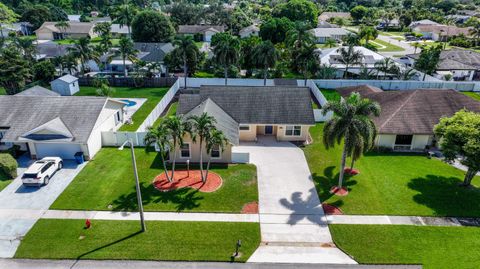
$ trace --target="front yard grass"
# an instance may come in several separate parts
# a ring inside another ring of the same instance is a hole
[[[242,243],[241,250],[242,255],[237,261],[245,262],[260,244],[260,231],[258,223],[195,222],[146,221],[147,231],[141,234],[138,221],[109,221],[93,220],[91,229],[83,229],[85,220],[40,219],[23,240],[15,255],[16,258],[57,259],[82,259],[159,260],[210,261],[230,261],[230,257],[235,250],[236,241],[240,239]]]
[[[166,93],[168,90],[168,88],[142,88],[120,87],[111,87],[115,89],[115,92],[112,97],[117,98],[147,98],[146,102],[132,115],[133,124],[126,124],[121,127],[119,131],[136,131]],[[97,87],[80,87],[80,91],[75,95],[90,96],[96,96]]]
[[[248,164],[212,165],[211,171],[220,175],[223,179],[223,186],[218,190],[211,193],[205,193],[189,188],[184,188],[166,192],[162,192],[155,189],[152,183],[155,177],[164,171],[160,156],[155,152],[147,152],[142,148],[136,148],[135,150],[144,207],[146,211],[172,211],[195,212],[241,212],[243,205],[250,202],[258,201],[258,195],[255,166]],[[129,150],[120,151],[116,148],[103,148],[80,173],[52,205],[51,209],[136,211],[137,208],[135,185]],[[177,164],[176,170],[180,170],[186,168]],[[191,169],[197,169],[197,165],[191,165]]]
[[[424,268],[478,268],[479,264],[478,256],[480,229],[476,227],[431,227],[392,225],[329,225],[334,241],[338,247],[350,255],[358,262],[362,264],[422,264]]]
[[[321,93],[323,94],[327,101],[338,101],[342,98],[341,97],[335,89],[320,89]]]
[[[480,101],[480,93],[478,92],[460,92],[463,93],[465,95],[466,95],[478,101]]]
[[[379,52],[398,52],[403,51],[405,50],[401,47],[395,45],[388,42],[386,42],[380,39],[376,39],[372,41],[370,41],[373,45],[377,47]],[[378,44],[384,46],[385,46],[385,48],[378,46]]]
[[[321,201],[337,206],[346,214],[389,215],[449,216],[480,216],[480,191],[478,187],[480,182],[480,176],[473,179],[473,188],[465,188],[457,185],[463,181],[465,173],[435,158],[429,159],[424,155],[404,153],[368,153],[355,163],[355,168],[359,170],[360,174],[346,180],[345,184],[351,193],[344,197],[335,196],[329,193],[330,188],[337,184],[342,147],[340,146],[326,150],[322,142],[323,130],[323,124],[318,124],[310,129],[314,143],[305,147],[304,151],[318,191]],[[347,165],[351,164],[347,160]]]
[[[13,180],[12,178],[11,178],[1,170],[0,171],[0,191],[2,190],[10,184]]]

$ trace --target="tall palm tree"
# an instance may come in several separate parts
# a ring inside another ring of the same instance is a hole
[[[220,131],[216,129],[213,129],[210,133],[207,140],[206,141],[207,154],[210,156],[207,165],[205,179],[207,179],[210,167],[211,159],[212,159],[211,155],[214,148],[218,148],[219,151],[222,152],[224,151],[228,142],[227,138],[224,136],[223,132]]]
[[[119,55],[122,59],[123,66],[124,70],[124,76],[126,77],[128,76],[128,72],[126,64],[126,60],[128,59],[129,60],[133,63],[137,61],[137,56],[138,50],[134,49],[134,44],[130,37],[122,36],[119,42],[118,50],[115,54],[115,55]]]
[[[255,47],[253,55],[257,65],[263,69],[264,85],[265,87],[267,82],[268,70],[270,68],[274,68],[278,59],[278,54],[274,45],[270,40],[266,40],[268,41],[263,41],[258,45]]]
[[[228,72],[228,68],[232,65],[237,63],[239,59],[240,49],[240,42],[237,37],[235,37],[228,33],[221,33],[216,41],[214,45],[213,51],[215,56],[215,61],[224,68],[225,84],[227,86]]]
[[[66,54],[68,55],[63,56],[62,59],[62,63],[61,65],[63,69],[61,70],[62,74],[64,69],[67,69],[69,74],[72,75],[73,75],[72,71],[78,72],[78,63],[76,58],[72,55]]]
[[[121,26],[119,27],[127,26],[128,34],[130,37],[131,31],[131,25],[134,17],[136,13],[136,9],[134,5],[131,4],[129,0],[125,0],[122,4],[118,6],[112,14],[113,16],[114,22],[119,24]]]
[[[171,178],[173,181],[174,177],[175,167],[176,163],[177,151],[183,144],[183,140],[185,135],[189,133],[191,129],[189,122],[184,120],[183,116],[168,116],[162,123],[168,131],[168,135],[172,142],[172,146],[174,153],[173,157],[172,166]]]
[[[342,188],[344,176],[344,171],[346,164],[346,159],[349,154],[358,153],[355,148],[360,146],[360,144],[365,143],[365,138],[370,139],[374,139],[376,132],[375,126],[370,116],[379,116],[381,109],[378,103],[362,98],[359,93],[352,93],[348,98],[337,101],[329,102],[322,108],[322,112],[325,116],[329,112],[333,112],[333,117],[325,123],[323,131],[324,131],[323,142],[327,149],[343,142],[344,146],[342,154],[340,172],[337,190]]]
[[[394,60],[388,57],[385,58],[379,61],[375,62],[374,66],[377,71],[377,79],[379,79],[380,72],[383,72],[384,74],[384,79],[386,78],[386,74],[398,74],[398,73],[400,70],[396,63],[395,64]]]
[[[166,177],[169,182],[173,182],[173,176],[172,178],[169,176],[165,159],[165,155],[168,154],[172,146],[171,143],[171,138],[169,132],[163,123],[156,127],[149,127],[146,135],[144,139],[147,146],[156,145],[160,151],[160,154],[165,173]]]
[[[325,41],[324,45],[329,48],[332,48],[336,46],[337,44],[337,42],[333,39],[331,38],[327,38]]]
[[[299,49],[300,48],[309,46],[315,43],[315,38],[313,34],[310,29],[311,27],[307,24],[301,22],[297,22],[294,28],[290,30],[286,33],[286,44],[291,47]]]
[[[295,55],[294,53],[294,62],[298,65],[297,67],[299,71],[303,74],[304,81],[304,85],[306,86],[308,75],[316,73],[319,67],[318,62],[318,56],[316,52],[316,46],[314,45],[310,45],[310,46],[299,49]]]
[[[187,63],[188,57],[197,58],[197,51],[196,46],[192,37],[190,36],[179,36],[173,43],[176,48],[177,49],[179,54],[182,55],[183,64],[184,78],[184,88],[187,89],[188,66]]]
[[[378,36],[378,30],[371,26],[363,26],[360,28],[359,35],[360,38],[365,40],[365,44],[368,44],[369,41],[372,40],[376,39]]]
[[[350,66],[361,64],[363,59],[363,54],[360,50],[355,50],[353,45],[349,45],[348,47],[341,47],[338,51],[340,56],[339,61],[345,65],[345,69],[344,78],[346,79],[348,75],[348,70]]]
[[[70,23],[67,21],[60,21],[56,23],[55,26],[56,27],[62,32],[62,39],[66,38],[65,37],[66,29],[70,27]]]
[[[73,47],[69,47],[68,49],[73,57],[74,57],[80,60],[81,64],[81,68],[82,74],[84,74],[86,69],[85,65],[89,60],[93,60],[97,62],[99,62],[99,58],[100,58],[99,54],[90,44],[90,39],[86,37],[82,37],[76,41]]]
[[[211,132],[215,129],[215,125],[216,121],[214,117],[211,116],[204,112],[199,116],[196,115],[189,118],[191,122],[192,128],[192,140],[195,142],[199,141],[200,151],[200,168],[202,181],[205,182],[207,178],[206,177],[203,172],[203,152],[204,144],[210,139],[209,136]]]

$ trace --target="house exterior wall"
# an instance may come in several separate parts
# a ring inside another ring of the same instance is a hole
[[[257,125],[252,124],[248,126],[251,128],[248,131],[244,130],[239,130],[239,140],[242,141],[256,141],[257,135]]]
[[[411,150],[421,150],[425,149],[426,146],[431,144],[433,140],[431,135],[413,135],[411,147]],[[375,146],[380,147],[384,147],[393,149],[395,145],[396,135],[394,134],[379,134],[376,139],[375,142]]]
[[[178,148],[175,149],[176,153],[176,162],[185,163],[188,159],[192,163],[200,163],[200,146],[198,142],[194,143],[189,135],[184,136],[184,143],[189,144],[190,146],[190,157],[182,158],[180,153],[180,149]],[[227,144],[224,151],[220,153],[220,158],[211,160],[211,163],[232,163],[232,144]],[[207,153],[205,146],[203,144],[203,161],[206,163],[210,158]],[[174,152],[170,152],[170,161],[173,161],[174,157]]]
[[[69,96],[73,95],[79,91],[79,85],[78,81],[77,81],[70,83],[65,82],[60,80],[55,80],[51,82],[52,90],[62,95],[63,96]]]
[[[394,134],[378,134],[375,141],[375,146],[380,147],[392,148],[393,149],[395,143],[396,135]]]
[[[41,31],[37,31],[36,34],[38,40],[54,40],[53,32],[51,31],[47,31],[43,30]]]
[[[210,31],[206,31],[204,34],[204,41],[207,42],[211,42],[211,40],[213,36],[214,35],[218,32]]]
[[[277,130],[276,136],[278,141],[304,141],[308,140],[309,134],[309,130],[310,126],[306,125],[300,125],[301,127],[301,131],[300,136],[288,136],[284,133],[286,133],[286,125],[279,125]]]
[[[431,141],[431,136],[429,135],[415,135],[413,136],[412,145],[412,150],[424,150],[426,146],[430,144],[429,141]]]

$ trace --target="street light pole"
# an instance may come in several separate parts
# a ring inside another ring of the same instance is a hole
[[[129,139],[123,143],[119,148],[119,150],[123,150],[124,146],[128,143],[130,144],[131,156],[134,173],[136,186],[137,202],[138,204],[140,217],[141,227],[142,232],[145,232],[146,230],[145,222],[144,217],[143,206],[140,187],[136,162],[134,150],[134,145],[132,140],[130,139]]]

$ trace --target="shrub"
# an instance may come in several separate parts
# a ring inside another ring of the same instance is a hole
[[[6,153],[0,153],[0,170],[1,170],[8,176],[12,178],[16,178],[17,176],[17,169],[18,165],[17,162],[10,154]]]

